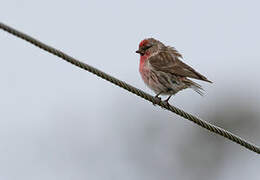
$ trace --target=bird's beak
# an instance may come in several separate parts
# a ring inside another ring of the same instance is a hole
[[[139,49],[135,52],[141,55],[142,56],[146,53],[142,50]]]
[[[139,50],[137,50],[136,53],[141,54],[141,51]]]

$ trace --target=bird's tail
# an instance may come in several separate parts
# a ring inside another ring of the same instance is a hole
[[[205,94],[205,91],[200,84],[195,83],[195,82],[190,80],[186,78],[185,80],[185,84],[196,92],[202,96]]]

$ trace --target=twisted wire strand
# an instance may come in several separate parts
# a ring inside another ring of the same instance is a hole
[[[54,55],[55,55],[72,64],[90,72],[128,91],[138,96],[162,107],[163,108],[168,110],[195,123],[200,126],[210,131],[220,135],[234,142],[235,142],[244,147],[259,154],[260,154],[260,148],[257,146],[245,140],[240,137],[229,132],[219,127],[209,123],[181,110],[181,109],[177,108],[157,99],[141,90],[134,87],[120,80],[116,79],[116,78],[89,65],[77,60],[74,58],[58,50],[39,41],[34,38],[0,22],[0,29],[1,29],[30,43]]]

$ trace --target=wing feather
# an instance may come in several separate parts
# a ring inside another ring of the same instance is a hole
[[[167,46],[165,50],[161,50],[159,53],[154,55],[149,58],[149,62],[151,65],[155,70],[173,74],[182,77],[187,77],[196,79],[212,83],[212,82],[207,79],[207,78],[196,71],[191,67],[184,63],[178,58],[181,58],[182,57],[180,53],[178,53],[178,51],[173,48]]]

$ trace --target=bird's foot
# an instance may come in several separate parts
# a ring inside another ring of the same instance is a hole
[[[161,93],[156,94],[154,98],[155,98],[156,102],[156,103],[153,103],[154,107],[157,103],[158,104],[161,102],[161,98],[158,96],[163,92],[159,92]]]
[[[168,107],[170,106],[169,101],[168,103],[169,99],[168,101],[167,99],[162,102]]]
[[[156,95],[154,98],[155,98],[156,102],[157,103],[153,103],[154,106],[162,101],[160,97]]]
[[[168,108],[170,106],[169,102],[168,102],[172,96],[171,94],[167,99],[163,101],[166,105]]]

